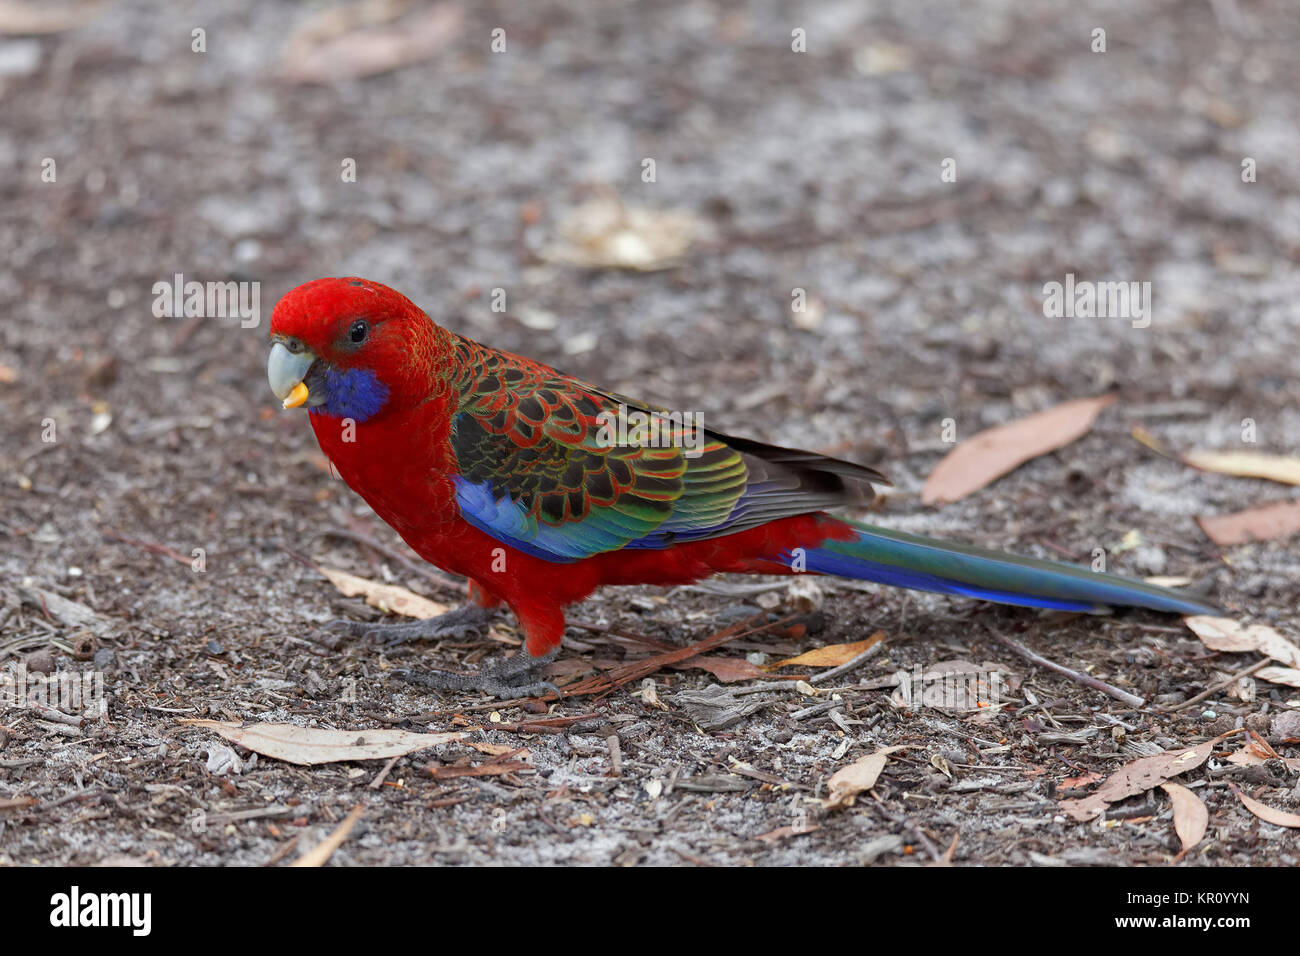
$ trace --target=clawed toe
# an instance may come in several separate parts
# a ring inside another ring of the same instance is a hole
[[[552,682],[534,680],[539,669],[555,657],[553,653],[543,658],[531,659],[524,653],[510,660],[487,665],[475,674],[460,674],[436,670],[422,671],[403,669],[393,671],[394,676],[414,684],[436,690],[455,691],[481,691],[503,700],[509,700],[530,697],[541,697],[548,693],[553,694],[557,700],[563,700],[563,692]]]
[[[417,640],[434,640],[475,636],[483,632],[491,619],[491,611],[471,604],[431,618],[393,624],[380,624],[342,620],[333,620],[324,625],[323,629],[391,646]]]

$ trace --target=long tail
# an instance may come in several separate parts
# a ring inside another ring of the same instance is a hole
[[[1220,614],[1219,610],[1197,599],[1136,580],[1098,572],[1079,566],[1025,557],[888,530],[850,520],[842,520],[857,536],[843,541],[828,540],[804,553],[805,570],[909,588],[976,598],[1007,604],[1073,611],[1096,612],[1112,606],[1130,606],[1183,614]]]

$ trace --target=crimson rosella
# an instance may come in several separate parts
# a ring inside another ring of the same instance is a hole
[[[565,629],[564,609],[604,584],[681,585],[721,572],[775,575],[825,574],[1030,607],[1083,611],[1129,606],[1179,613],[1214,613],[1205,603],[1146,583],[1078,567],[919,537],[832,516],[827,509],[865,505],[885,478],[869,467],[697,428],[694,441],[685,420],[578,380],[541,363],[479,344],[440,326],[408,299],[382,284],[358,278],[323,278],[294,288],[273,309],[268,378],[286,408],[305,407],[319,444],[345,482],[425,560],[469,580],[470,606],[437,618],[381,628],[338,621],[336,626],[389,639],[433,638],[482,626],[488,608],[504,602],[514,613],[527,639],[524,652],[473,675],[406,671],[405,676],[433,688],[485,690],[500,697],[535,695],[553,687],[537,680],[538,669],[556,656]],[[640,416],[628,435],[610,426],[618,416]],[[646,421],[664,425],[658,441]]]

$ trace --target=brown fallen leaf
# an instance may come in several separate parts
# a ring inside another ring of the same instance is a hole
[[[1083,788],[1104,779],[1100,773],[1094,772],[1089,772],[1082,775],[1063,779],[1060,784],[1060,788],[1064,790],[1074,790]]]
[[[959,444],[940,461],[925,482],[921,495],[923,503],[930,504],[954,502],[980,489],[1031,459],[1066,446],[1088,433],[1100,412],[1115,401],[1114,394],[1066,402],[1040,413],[981,432]]]
[[[1252,766],[1262,764],[1272,758],[1259,752],[1251,742],[1241,748],[1242,749],[1231,754],[1226,758],[1227,762],[1242,766]],[[1300,771],[1300,757],[1278,757],[1291,771]]]
[[[351,597],[361,595],[365,597],[366,603],[383,611],[421,619],[437,616],[450,610],[449,606],[418,595],[403,587],[376,582],[336,569],[321,567],[320,571],[344,596]]]
[[[327,838],[311,849],[305,852],[289,865],[293,867],[322,867],[348,836],[366,808],[359,803]]]
[[[1099,816],[1113,802],[1148,791],[1170,778],[1186,772],[1205,762],[1218,742],[1236,731],[1213,738],[1191,749],[1166,751],[1133,760],[1108,776],[1105,782],[1091,794],[1081,798],[1071,798],[1060,801],[1060,809],[1077,821],[1083,822]]]
[[[828,810],[849,807],[854,804],[857,795],[874,787],[888,760],[888,755],[899,750],[908,749],[907,744],[882,748],[857,760],[833,774],[828,781],[829,795],[823,802],[823,808]]]
[[[877,631],[864,641],[831,645],[813,649],[797,656],[764,666],[762,670],[768,671],[791,666],[818,667],[836,667],[849,662],[885,638],[884,631]]]
[[[731,683],[756,679],[765,676],[764,671],[744,658],[717,656],[699,656],[682,662],[674,668],[686,669],[690,668],[703,669],[711,674],[722,683]]]
[[[393,729],[354,731],[332,730],[262,722],[245,725],[239,723],[200,719],[184,719],[181,724],[212,729],[226,739],[265,756],[303,766],[333,762],[384,759],[400,756],[463,739],[461,733],[416,733]]]
[[[1250,652],[1261,653],[1292,668],[1300,668],[1300,647],[1290,641],[1273,628],[1261,624],[1245,625],[1228,618],[1205,615],[1184,616],[1184,622],[1208,649],[1229,652]]]
[[[1172,460],[1177,460],[1177,456],[1166,448],[1151,432],[1141,425],[1135,425],[1131,430],[1132,437],[1145,446],[1156,453]]]
[[[499,744],[477,741],[469,741],[468,746],[480,752],[493,756],[502,756],[506,754],[516,754],[522,758],[526,758],[529,754],[529,750],[506,744]]]
[[[288,81],[298,83],[329,83],[345,77],[370,77],[425,60],[451,43],[462,30],[463,8],[456,3],[438,3],[406,13],[411,3],[397,0],[364,0],[357,4],[332,7],[309,18],[292,35],[286,44],[281,74]]]
[[[1160,787],[1169,795],[1172,805],[1175,831],[1180,840],[1182,847],[1179,857],[1184,855],[1199,843],[1207,831],[1209,818],[1208,810],[1202,800],[1190,789],[1180,784],[1172,782],[1164,782]]]
[[[1274,666],[1267,666],[1255,672],[1254,676],[1258,678],[1272,683],[1276,683],[1300,689],[1300,669]]]
[[[817,825],[810,825],[801,827],[793,826],[780,827],[760,835],[754,838],[770,845],[774,845],[782,840],[815,832],[821,828]]]
[[[1258,478],[1291,485],[1300,485],[1300,458],[1281,456],[1249,451],[1194,451],[1182,456],[1185,463],[1198,469],[1240,477]]]
[[[1229,782],[1231,789],[1248,811],[1260,819],[1274,825],[1289,828],[1300,828],[1300,814],[1283,811],[1269,806],[1245,794],[1233,783]]]
[[[1289,501],[1274,503],[1225,515],[1209,516],[1199,516],[1195,519],[1207,536],[1215,543],[1221,546],[1233,546],[1254,541],[1265,541],[1290,536],[1300,532],[1300,502]]]

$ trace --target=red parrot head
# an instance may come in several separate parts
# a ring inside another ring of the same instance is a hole
[[[405,297],[386,286],[360,278],[323,278],[295,287],[276,304],[270,323],[271,350],[267,368],[270,387],[286,409],[304,406],[317,413],[363,422],[382,413],[416,404],[427,396],[438,372],[441,336],[437,327],[426,314]]]

